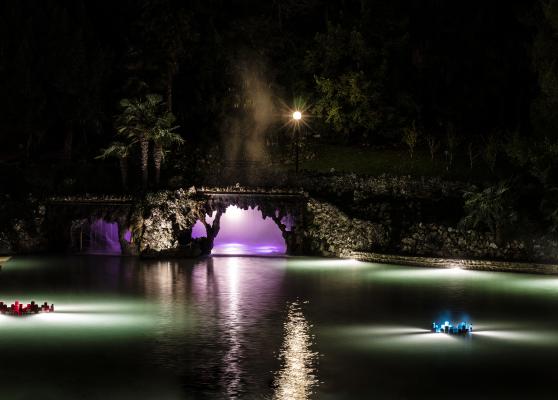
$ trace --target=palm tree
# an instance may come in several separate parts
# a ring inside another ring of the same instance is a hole
[[[155,182],[158,187],[160,181],[160,172],[165,150],[169,146],[173,144],[180,144],[184,143],[184,139],[174,131],[179,127],[177,126],[173,126],[176,119],[172,113],[168,112],[162,117],[157,120],[157,124],[152,130],[150,134],[150,139],[152,139],[154,144],[153,153],[153,159],[155,170]]]
[[[123,189],[126,191],[128,187],[127,183],[128,165],[128,160],[132,145],[132,143],[126,144],[119,142],[114,142],[110,144],[108,148],[101,150],[101,154],[95,158],[100,159],[105,159],[109,157],[117,158],[119,161]]]
[[[148,181],[149,140],[151,132],[158,124],[158,117],[162,104],[162,96],[154,94],[147,94],[144,99],[121,99],[120,104],[122,111],[116,118],[117,130],[118,134],[124,135],[138,141],[140,146],[141,155],[142,187],[147,189]]]

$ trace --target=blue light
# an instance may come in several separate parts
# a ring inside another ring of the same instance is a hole
[[[463,321],[455,325],[449,323],[449,321],[445,321],[442,325],[435,322],[432,323],[432,332],[437,333],[446,333],[452,335],[466,335],[472,333],[473,328],[472,324]]]

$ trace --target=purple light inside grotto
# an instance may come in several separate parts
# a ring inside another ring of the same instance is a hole
[[[124,234],[124,238],[129,244],[131,241],[131,231],[128,229],[127,228],[125,235]]]
[[[221,255],[281,255],[286,253],[286,245],[279,228],[271,218],[262,218],[262,214],[258,207],[245,210],[241,209],[235,206],[231,205],[225,211],[221,217],[219,233],[215,239],[212,254]],[[198,220],[192,229],[192,238],[205,237],[206,233],[203,224]],[[213,221],[215,217],[215,212],[211,217],[207,216],[207,222]]]
[[[90,225],[89,238],[89,242],[87,248],[87,252],[95,254],[121,254],[121,248],[118,233],[118,224],[115,222],[108,222],[101,219],[97,219]]]
[[[195,239],[207,236],[205,227],[201,221],[197,220],[192,229],[192,233],[191,235],[192,239]],[[206,215],[206,222],[210,224],[212,223],[216,215],[216,211],[213,211],[212,216]]]

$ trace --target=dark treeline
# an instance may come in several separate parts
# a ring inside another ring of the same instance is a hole
[[[492,171],[498,157],[516,168],[544,169],[536,160],[554,158],[546,153],[557,148],[558,64],[558,6],[555,1],[494,1],[392,0],[330,1],[308,0],[261,1],[257,0],[220,1],[136,0],[109,1],[85,0],[7,0],[0,3],[0,74],[1,78],[0,159],[7,171],[49,165],[58,179],[74,181],[78,172],[93,178],[100,170],[95,158],[115,137],[115,120],[120,100],[158,93],[175,118],[185,145],[167,157],[180,172],[194,171],[198,163],[221,141],[228,116],[249,106],[238,70],[248,65],[264,77],[265,85],[277,100],[291,106],[296,98],[303,99],[312,117],[312,130],[325,142],[369,146],[406,143],[412,147],[418,142],[434,151],[469,152],[472,158],[486,158]]]

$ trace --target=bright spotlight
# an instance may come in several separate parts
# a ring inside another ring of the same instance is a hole
[[[295,121],[297,121],[301,120],[302,116],[302,115],[300,111],[296,111],[294,112],[293,112],[292,116]]]

